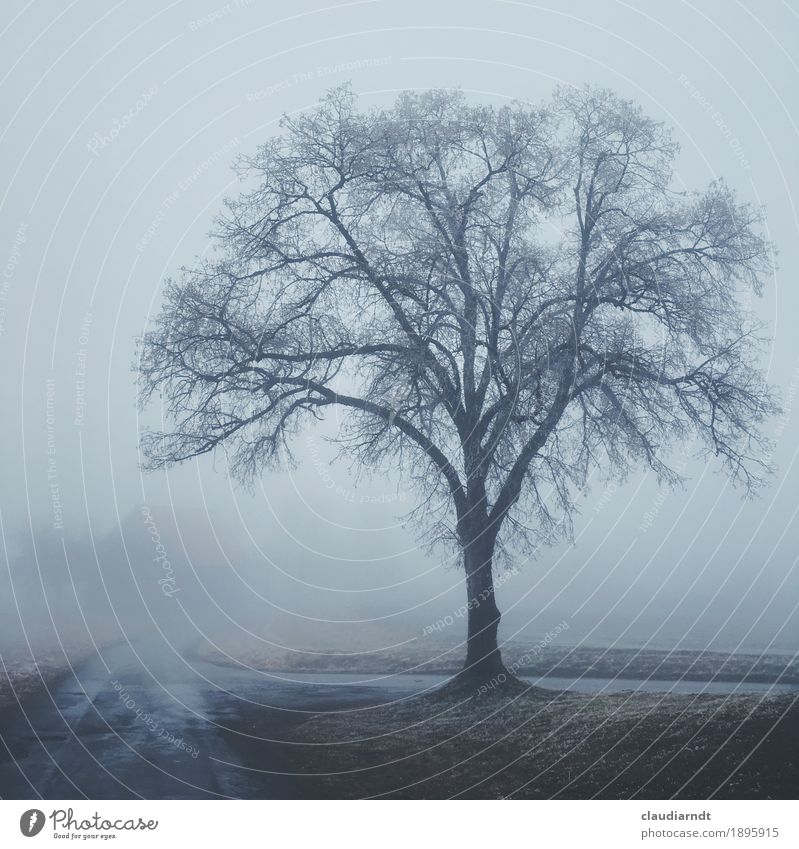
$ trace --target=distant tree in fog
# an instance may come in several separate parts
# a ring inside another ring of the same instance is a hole
[[[171,420],[168,432],[146,434],[142,445],[153,468],[227,446],[235,474],[247,479],[286,459],[296,432],[333,405],[348,411],[339,439],[358,463],[398,467],[426,494],[418,521],[432,520],[435,535],[451,535],[463,552],[469,608],[465,680],[481,683],[505,671],[498,647],[493,575],[498,539],[539,546],[569,531],[575,494],[593,466],[609,477],[621,477],[634,466],[648,465],[667,483],[679,477],[668,464],[670,446],[695,439],[749,490],[767,472],[761,424],[775,407],[757,366],[758,330],[744,300],[770,270],[770,248],[759,233],[759,212],[738,201],[722,181],[695,195],[671,189],[676,146],[665,128],[610,91],[560,89],[542,109],[518,103],[499,108],[471,103],[459,92],[402,93],[393,108],[357,111],[355,96],[345,87],[331,91],[315,111],[282,120],[283,131],[240,165],[257,187],[228,204],[215,232],[218,253],[167,284],[162,312],[142,341],[140,369],[143,401],[160,392]]]

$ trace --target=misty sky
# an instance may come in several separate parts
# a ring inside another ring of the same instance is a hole
[[[513,99],[544,101],[557,83],[604,85],[638,101],[648,114],[673,126],[681,146],[677,181],[690,190],[722,175],[747,200],[766,206],[770,237],[778,248],[778,270],[754,308],[773,330],[765,366],[784,398],[785,416],[768,424],[779,474],[757,500],[745,502],[714,463],[686,462],[687,485],[677,492],[660,491],[652,473],[635,476],[614,491],[598,483],[581,496],[575,539],[526,562],[498,588],[503,639],[537,638],[563,620],[571,643],[794,651],[799,648],[797,559],[799,337],[797,333],[799,244],[796,210],[799,16],[788,4],[744,2],[429,2],[382,0],[336,4],[236,2],[77,2],[43,13],[44,3],[3,3],[0,246],[0,377],[5,408],[0,448],[2,529],[19,594],[50,590],[51,607],[58,607],[60,557],[69,548],[86,585],[110,575],[157,607],[159,621],[179,618],[189,630],[243,629],[306,644],[384,645],[411,638],[464,602],[460,567],[443,551],[424,552],[400,516],[416,499],[387,468],[357,481],[346,461],[335,462],[322,425],[297,439],[298,470],[264,475],[250,494],[229,480],[223,453],[162,473],[141,475],[137,445],[141,424],[134,384],[135,339],[158,307],[163,280],[210,248],[208,232],[224,198],[239,191],[230,164],[276,132],[280,115],[312,108],[327,89],[350,79],[365,105],[390,103],[401,89],[460,86],[473,99],[498,104]],[[161,525],[183,594],[181,607],[157,592],[160,567],[151,557],[140,507],[146,502]],[[144,420],[158,423],[157,404]]]

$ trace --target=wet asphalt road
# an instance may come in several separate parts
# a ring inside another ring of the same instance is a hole
[[[295,724],[315,712],[357,709],[412,694],[376,686],[342,685],[330,686],[280,680],[262,673],[208,663],[187,651],[181,654],[162,644],[150,647],[113,646],[83,664],[47,692],[0,712],[0,799],[291,798],[316,796],[312,780],[292,776],[291,747],[280,741]]]

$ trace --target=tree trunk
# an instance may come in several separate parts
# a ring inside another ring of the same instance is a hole
[[[493,687],[500,686],[513,677],[504,666],[498,645],[497,633],[501,615],[496,604],[493,581],[493,541],[483,541],[479,539],[470,543],[465,549],[464,562],[466,573],[468,616],[467,658],[463,670],[457,678],[477,686],[486,685]]]

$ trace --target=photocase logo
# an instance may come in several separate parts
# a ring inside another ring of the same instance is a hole
[[[45,815],[41,810],[35,809],[29,809],[22,814],[20,818],[20,829],[23,835],[30,837],[38,835],[44,826],[45,822]]]

